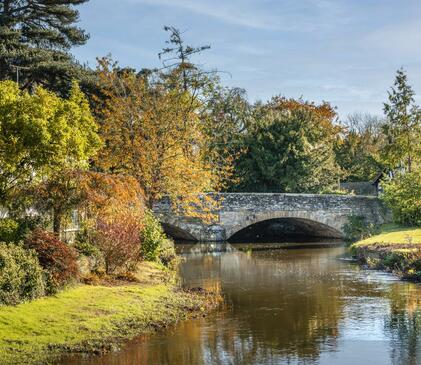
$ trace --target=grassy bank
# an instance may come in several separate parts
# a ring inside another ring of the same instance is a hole
[[[53,297],[47,297],[13,307],[6,306],[0,307],[0,364],[45,364],[65,353],[91,352],[98,353],[111,350],[118,347],[124,341],[151,330],[164,327],[190,316],[201,315],[218,304],[219,298],[215,296],[182,291],[177,289],[160,270],[149,264],[141,268],[142,274],[137,283],[127,283],[117,282],[98,286],[81,285],[64,291]]]
[[[381,226],[380,233],[364,240],[354,243],[351,247],[352,253],[364,264],[371,268],[380,269],[394,272],[405,279],[417,281],[421,281],[421,227],[404,227],[393,224]]]

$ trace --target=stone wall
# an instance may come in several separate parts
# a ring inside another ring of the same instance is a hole
[[[187,239],[203,241],[225,241],[240,230],[253,224],[267,220],[287,218],[292,219],[309,224],[313,229],[314,236],[340,238],[343,233],[343,226],[350,215],[364,216],[369,223],[379,224],[390,220],[390,214],[382,205],[378,198],[366,196],[293,194],[245,193],[229,193],[213,195],[220,201],[220,209],[216,212],[216,220],[211,224],[205,224],[198,219],[173,215],[168,199],[164,200],[155,205],[154,210],[159,218],[165,225],[167,229],[172,230]]]

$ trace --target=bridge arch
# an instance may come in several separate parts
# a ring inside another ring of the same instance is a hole
[[[263,223],[268,225],[272,224],[272,230],[274,226],[281,233],[293,235],[304,235],[322,238],[343,238],[342,228],[343,220],[338,217],[320,214],[320,212],[304,211],[272,211],[257,214],[247,215],[236,224],[231,227],[227,227],[226,232],[226,239],[229,240],[234,238],[248,229]]]
[[[165,233],[170,237],[177,240],[192,241],[198,241],[199,239],[195,236],[194,232],[192,232],[186,227],[180,227],[179,225],[162,222],[161,223]]]

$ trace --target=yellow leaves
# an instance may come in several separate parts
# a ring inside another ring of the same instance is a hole
[[[80,187],[84,194],[87,207],[92,215],[99,215],[103,217],[116,215],[123,211],[132,210],[134,215],[143,214],[144,208],[144,195],[137,181],[132,176],[104,174],[106,173],[90,172],[84,172],[79,182]]]
[[[183,209],[190,211],[188,201],[194,205],[199,202],[190,197],[213,189],[216,178],[203,157],[203,148],[206,143],[202,125],[197,114],[198,100],[184,90],[175,87],[167,88],[163,82],[154,82],[149,78],[137,75],[132,72],[113,69],[109,60],[101,60],[99,73],[106,101],[101,104],[98,112],[101,117],[101,134],[107,146],[100,152],[97,162],[102,168],[129,174],[136,178],[145,193],[148,205],[165,196],[169,196],[173,202],[182,202]]]
[[[95,153],[99,146],[100,142],[97,132],[97,126],[90,111],[88,102],[76,83],[74,84],[69,99],[63,99],[39,86],[32,95],[25,91],[21,91],[16,83],[9,81],[2,81],[0,85],[0,158],[0,197],[4,199],[11,194],[11,189],[22,188],[31,181],[39,181],[43,178],[58,171],[87,167],[89,158]]]

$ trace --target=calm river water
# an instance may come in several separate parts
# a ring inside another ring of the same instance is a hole
[[[67,363],[73,365],[132,365],[137,364],[166,365],[198,365],[265,364],[382,365],[393,364],[406,365],[421,364],[421,285],[402,282],[388,274],[361,270],[358,266],[339,260],[345,253],[344,247],[317,248],[299,248],[260,250],[261,245],[248,245],[249,249],[244,250],[244,245],[217,244],[209,245],[195,244],[178,246],[187,259],[180,269],[182,284],[188,287],[201,287],[220,292],[226,297],[227,307],[205,318],[188,320],[168,330],[133,341],[121,352],[97,358],[75,359]]]

